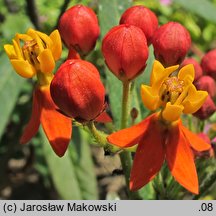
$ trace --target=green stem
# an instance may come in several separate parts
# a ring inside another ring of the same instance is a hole
[[[134,199],[140,199],[138,192],[134,192],[130,191],[129,187],[130,179],[130,173],[132,165],[132,160],[131,153],[126,151],[124,151],[120,153],[120,158],[124,174],[128,192],[129,198]],[[122,106],[121,125],[121,129],[126,128],[128,123],[129,109],[130,93],[130,89],[131,83],[129,82],[123,82],[123,89],[122,102]]]
[[[130,82],[123,82],[123,89],[122,102],[122,106],[121,123],[121,129],[126,128],[127,126],[129,113],[129,109],[130,93]]]
[[[109,144],[107,140],[107,134],[104,133],[98,130],[97,129],[95,126],[93,121],[91,121],[87,123],[87,126],[95,139],[100,147],[102,147],[106,150],[111,152],[114,153],[120,150],[119,148]]]

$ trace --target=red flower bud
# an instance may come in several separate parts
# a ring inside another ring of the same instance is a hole
[[[216,111],[216,107],[213,101],[209,95],[206,100],[200,109],[195,113],[193,115],[202,120],[204,120],[208,118]]]
[[[78,121],[83,122],[93,120],[104,110],[105,90],[100,78],[98,70],[89,62],[83,60],[75,59],[71,59],[62,64],[55,75],[51,83],[50,89],[52,98],[55,103],[60,109],[62,112]]]
[[[202,75],[203,74],[202,69],[199,63],[193,58],[186,58],[182,63],[180,67],[181,68],[188,64],[193,64],[194,66],[195,72],[195,76],[194,81],[198,80]]]
[[[169,23],[163,25],[157,29],[154,35],[152,42],[154,49],[155,58],[161,62],[165,67],[173,65],[179,64],[182,62],[186,55],[189,49],[191,44],[191,40],[189,32],[180,23],[174,22],[167,22]]]
[[[215,82],[213,78],[209,76],[203,76],[200,78],[194,83],[197,89],[199,90],[203,90],[207,91],[212,98],[214,98],[216,95],[216,86]]]
[[[145,67],[148,56],[148,48],[146,39],[144,34],[141,29],[135,26],[125,24],[114,27],[107,33],[102,42],[102,52],[105,59],[106,63],[109,68],[120,80],[124,81],[133,79],[142,72]]]
[[[58,26],[60,34],[64,42],[68,48],[72,48],[81,53],[82,54],[86,54],[91,51],[94,47],[97,39],[99,35],[100,31],[96,14],[94,12],[91,8],[81,5],[76,5],[64,12],[59,21],[59,26]]]
[[[120,24],[128,24],[136,26],[140,28],[144,33],[146,37],[148,44],[151,44],[151,41],[154,33],[158,27],[158,20],[155,14],[149,9],[143,6],[133,6],[126,10],[121,17],[120,22]]]
[[[212,77],[216,80],[216,49],[214,49],[210,51],[204,55],[201,61],[201,66],[203,70],[203,72]]]

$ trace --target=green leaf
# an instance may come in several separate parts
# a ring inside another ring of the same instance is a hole
[[[196,14],[209,21],[216,23],[216,15],[215,10],[216,12],[216,6],[209,1],[203,0],[172,0],[176,3],[177,3],[185,8],[190,11]]]
[[[0,140],[2,136],[2,135],[9,120],[9,118],[17,101],[17,99],[25,81],[25,80],[17,75],[11,66],[9,61],[6,55],[2,55],[0,58],[1,65],[0,76],[1,77],[0,82],[0,99],[1,103],[0,110]]]
[[[101,34],[102,38],[108,32],[110,28],[119,24],[119,21],[122,14],[126,9],[132,5],[132,1],[130,0],[123,0],[125,1],[119,0],[100,0],[99,3],[99,7],[98,14],[100,26]]]
[[[91,154],[90,148],[88,143],[89,137],[88,133],[83,130],[73,127],[73,137],[71,142],[65,155],[61,158],[55,155],[47,139],[42,130],[40,132],[42,138],[43,150],[43,154],[48,166],[49,171],[54,184],[57,191],[62,199],[81,200],[93,200],[98,199],[98,194],[96,176],[94,172],[94,167],[92,159]]]
[[[62,199],[77,200],[83,199],[82,198],[81,192],[77,178],[75,172],[75,168],[70,157],[70,155],[67,151],[63,157],[61,158],[55,155],[44,133],[40,127],[40,132],[42,144],[43,152],[45,158],[55,187],[57,191]]]
[[[103,38],[105,34],[114,26],[118,25],[119,23],[120,17],[123,12],[131,5],[131,1],[127,0],[121,1],[123,0],[100,0],[99,3],[99,7],[98,14],[101,31],[101,35]],[[105,65],[105,71],[107,78],[106,88],[108,92],[112,114],[116,128],[120,128],[120,122],[121,114],[120,112],[121,108],[122,86],[122,82],[117,79],[108,69]]]
[[[91,154],[89,143],[90,135],[85,131],[79,128],[75,127],[73,129],[73,134],[71,148],[69,148],[69,152],[71,156],[71,158],[75,168],[75,172],[79,185],[82,196],[82,199],[87,200],[94,200],[98,199],[98,190],[97,186],[96,175],[94,170],[94,166]]]

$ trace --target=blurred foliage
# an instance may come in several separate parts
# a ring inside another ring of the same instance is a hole
[[[43,186],[51,190],[55,190],[59,199],[99,199],[98,184],[95,173],[93,160],[90,147],[92,140],[87,132],[74,126],[73,131],[73,137],[68,151],[63,158],[58,158],[54,154],[47,140],[42,131],[27,145],[23,146],[19,145],[19,138],[24,126],[28,120],[31,112],[32,88],[32,81],[26,81],[17,75],[13,70],[4,52],[2,44],[11,43],[12,39],[17,32],[24,33],[30,27],[36,27],[36,23],[39,23],[38,29],[49,34],[58,24],[58,19],[65,9],[79,3],[92,7],[97,12],[101,30],[100,38],[94,51],[85,58],[94,63],[99,69],[109,97],[108,98],[115,125],[114,130],[118,129],[120,125],[121,95],[122,89],[120,81],[116,79],[113,74],[109,72],[103,60],[100,49],[102,38],[112,26],[118,25],[119,19],[124,10],[134,4],[141,4],[146,6],[153,10],[157,15],[159,19],[159,23],[163,24],[169,21],[177,21],[183,24],[190,31],[192,38],[194,44],[204,52],[216,46],[216,30],[215,26],[216,20],[216,0],[212,1],[208,0],[173,0],[171,5],[162,5],[159,0],[134,0],[133,2],[129,0],[81,0],[67,1],[57,0],[49,1],[43,0],[33,1],[35,4],[36,21],[32,17],[32,11],[29,11],[28,1],[22,0],[19,1],[11,0],[0,1],[0,66],[0,99],[1,103],[0,108],[0,179],[0,189],[12,184],[8,172],[8,164],[11,159],[27,158],[25,163],[37,171],[42,179]],[[133,86],[133,95],[131,108],[135,106],[139,114],[136,120],[138,122],[149,114],[142,104],[140,96],[140,87],[141,83],[148,83],[151,70],[152,63],[154,59],[153,48],[150,46],[150,53],[145,72],[134,81]],[[167,167],[164,165],[164,176],[162,176],[170,188],[163,198],[180,199],[187,197],[187,192],[182,190],[181,186],[177,184],[167,171]],[[201,185],[205,184],[206,178],[211,172],[215,171],[215,160],[209,159],[204,162],[200,159],[197,163]],[[145,199],[152,199],[159,198],[153,189],[157,183],[157,178],[153,184],[149,184],[140,191],[141,196]],[[67,55],[67,51],[64,46],[63,56],[57,65],[56,70]],[[207,194],[216,199],[216,189],[211,193],[207,189]],[[216,121],[215,115],[206,124]],[[109,130],[113,130],[113,125],[108,127],[102,129]],[[215,132],[210,132],[211,139],[215,136]],[[204,165],[207,169],[201,169]],[[195,55],[191,51],[190,55]]]

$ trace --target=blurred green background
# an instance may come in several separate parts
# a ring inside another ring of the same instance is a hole
[[[42,0],[1,0],[0,5],[0,99],[0,199],[115,199],[126,198],[124,178],[121,174],[121,166],[117,155],[105,155],[102,149],[95,147],[95,142],[87,132],[78,127],[73,126],[73,137],[69,148],[64,158],[59,158],[55,155],[41,130],[33,140],[27,145],[19,145],[19,138],[31,112],[32,91],[34,84],[34,80],[26,80],[18,76],[13,70],[7,57],[4,52],[3,45],[11,42],[16,32],[25,33],[28,28],[32,27],[48,34],[57,27],[59,18],[64,11],[73,5],[80,3],[91,7],[97,13],[101,30],[101,34],[95,49],[87,58],[99,68],[103,80],[106,87],[115,124],[115,129],[118,129],[121,94],[121,83],[106,69],[100,50],[101,40],[111,27],[118,24],[121,15],[125,9],[135,4],[141,4],[148,7],[157,14],[160,25],[170,21],[177,21],[183,24],[190,32],[195,50],[193,50],[188,54],[199,60],[196,49],[205,52],[216,47],[216,0],[175,0],[171,1],[147,0],[96,0],[70,1],[54,0],[50,1]],[[145,73],[138,78],[135,83],[132,105],[136,107],[141,113],[137,119],[137,122],[148,114],[140,103],[139,89],[140,83],[148,83],[151,66],[154,58],[152,49],[150,46],[150,55]],[[143,199],[156,199],[155,195],[152,191],[152,186],[147,186],[144,191]],[[64,46],[62,57],[56,68],[63,62],[67,55],[67,51]],[[206,192],[212,198],[216,198],[215,192]],[[109,125],[105,128],[99,125],[103,129],[110,131],[113,125]]]

